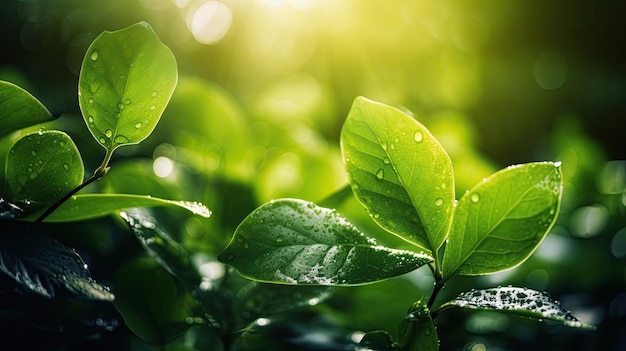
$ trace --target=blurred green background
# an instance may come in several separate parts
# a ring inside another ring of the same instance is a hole
[[[624,48],[626,3],[619,1],[434,1],[412,0],[385,1],[363,0],[116,0],[102,1],[60,0],[0,1],[0,77],[26,88],[60,118],[44,127],[66,130],[78,144],[89,174],[100,164],[103,153],[88,133],[78,109],[77,84],[82,58],[92,40],[104,30],[115,30],[146,20],[178,59],[179,85],[154,134],[140,145],[120,149],[105,180],[93,186],[92,190],[150,194],[169,198],[202,201],[214,211],[214,217],[207,222],[180,214],[171,221],[180,224],[180,240],[190,247],[207,247],[216,254],[225,246],[237,224],[255,207],[273,198],[295,197],[318,202],[346,184],[339,148],[339,131],[354,98],[360,95],[409,111],[441,141],[453,161],[458,197],[483,178],[510,164],[547,160],[563,162],[565,188],[562,211],[557,224],[533,257],[515,269],[487,277],[454,279],[442,294],[442,299],[472,288],[510,284],[548,291],[583,321],[600,326],[597,332],[582,332],[547,323],[538,324],[493,313],[446,313],[437,319],[443,350],[573,349],[588,350],[626,350],[626,261],[626,52]],[[433,287],[427,270],[419,270],[408,276],[365,287],[338,290],[334,298],[316,308],[350,330],[387,329],[394,334],[397,322],[416,298]],[[340,210],[365,231],[376,231],[355,201],[347,201]],[[87,246],[106,257],[114,250],[103,234]],[[21,135],[17,133],[0,140],[0,165],[9,146]]]

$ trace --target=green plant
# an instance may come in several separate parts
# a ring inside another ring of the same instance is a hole
[[[595,328],[579,321],[546,293],[529,289],[508,286],[462,292],[449,302],[437,303],[437,296],[451,278],[460,275],[474,276],[494,273],[517,266],[531,255],[556,221],[560,207],[562,190],[560,163],[542,162],[512,166],[495,173],[455,200],[453,171],[449,157],[437,140],[422,124],[398,109],[360,97],[355,100],[341,131],[341,145],[344,163],[352,192],[378,226],[408,243],[400,249],[379,245],[376,239],[367,236],[334,210],[298,199],[278,199],[262,205],[245,218],[236,230],[227,248],[220,254],[219,259],[232,266],[243,276],[256,281],[293,285],[334,286],[367,284],[407,273],[425,265],[430,267],[436,283],[429,297],[419,297],[400,322],[396,342],[385,332],[367,333],[356,349],[399,350],[438,350],[440,341],[433,321],[437,315],[452,307],[476,310],[490,310],[542,320],[553,320],[572,327],[591,329]]]

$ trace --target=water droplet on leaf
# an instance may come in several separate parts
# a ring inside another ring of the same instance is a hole
[[[158,93],[157,91],[153,91],[151,95],[153,96],[151,97],[157,97]]]
[[[91,104],[95,103],[94,102],[94,100],[95,99],[92,98],[88,99],[88,103]]]
[[[228,254],[226,257],[226,260],[231,261],[235,259],[235,255],[231,253],[232,254]]]
[[[155,107],[157,106],[153,105],[151,107],[150,105],[150,110],[153,111],[157,108]]]
[[[418,130],[414,134],[414,138],[416,142],[421,142],[423,139],[423,132]]]
[[[384,171],[383,169],[379,169],[377,173],[376,172],[376,177],[377,179],[382,180],[384,177]]]
[[[70,169],[70,168],[69,164],[65,163],[64,162],[63,167],[65,171],[69,171]]]
[[[471,202],[476,203],[478,203],[480,200],[480,194],[478,193],[472,193],[470,196],[470,198]]]
[[[114,140],[115,143],[120,144],[128,143],[129,141],[129,140],[126,136],[122,135],[117,135]]]
[[[441,206],[444,202],[445,201],[441,198],[437,198],[435,201],[435,205],[437,206]]]
[[[280,243],[284,242],[284,238],[283,236],[279,236],[276,238],[276,242],[279,243]]]
[[[99,56],[99,51],[97,50],[93,50],[90,55],[90,59],[93,61],[94,61],[98,60]]]
[[[390,164],[391,162],[389,158],[387,157],[386,156],[383,160],[383,163],[386,164]]]
[[[107,129],[106,131],[105,129],[105,136],[108,138],[110,138],[112,135],[113,134],[111,129]]]
[[[94,121],[94,117],[90,115],[88,117],[88,121],[89,123],[93,123]]]
[[[142,127],[142,123],[140,122],[138,122],[134,124],[134,126],[137,130],[138,129]]]

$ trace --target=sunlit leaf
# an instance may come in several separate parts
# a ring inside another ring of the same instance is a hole
[[[341,131],[341,144],[345,166],[352,189],[355,195],[368,210],[374,221],[387,230],[416,245],[434,252],[444,243],[451,221],[451,216],[454,205],[454,187],[451,162],[444,149],[425,127],[405,113],[395,108],[360,97],[355,100]]]
[[[550,320],[560,322],[567,326],[588,329],[595,329],[595,326],[581,322],[568,311],[563,308],[558,301],[553,300],[548,293],[532,290],[527,288],[509,287],[494,288],[470,291],[459,294],[456,298],[442,305],[439,310],[454,306],[464,308],[495,311],[542,320]]]
[[[158,38],[148,23],[141,22],[121,30],[111,32],[105,31],[96,38],[86,52],[79,77],[79,102],[82,113],[89,130],[97,141],[108,150],[112,150],[122,145],[139,143],[153,131],[171,97],[177,82],[177,68],[176,61],[171,51]]]
[[[44,105],[27,91],[16,85],[5,81],[0,81],[0,137],[19,129],[33,125],[53,120],[54,118]]]
[[[437,331],[432,318],[427,307],[425,299],[420,299],[410,308],[407,315],[400,321],[398,329],[398,342],[402,350],[413,351],[434,351],[439,350],[439,343]]]
[[[114,297],[109,288],[98,283],[92,279],[87,266],[79,255],[73,250],[44,235],[30,223],[11,221],[1,221],[2,233],[0,237],[0,270],[12,278],[28,290],[51,299],[56,296],[55,287],[62,287],[78,297],[87,299],[111,301]]]
[[[137,336],[151,344],[160,345],[164,344],[179,336],[192,325],[187,323],[188,317],[193,320],[191,311],[194,304],[193,299],[188,292],[177,285],[173,277],[164,269],[160,267],[151,259],[139,259],[134,261],[126,263],[115,276],[116,298],[114,305],[122,315],[125,323]]]
[[[562,191],[560,163],[541,162],[512,166],[498,172],[486,179],[462,196],[457,205],[451,230],[443,261],[444,276],[453,274],[472,275],[487,274],[514,267],[528,258],[536,249],[556,220],[559,210]]]
[[[393,340],[390,334],[384,331],[373,331],[365,334],[355,349],[357,351],[392,351],[401,350],[398,346]]]
[[[363,284],[388,278],[406,273],[432,261],[430,256],[409,251],[392,249],[378,245],[375,240],[368,238],[350,223],[331,209],[319,207],[312,203],[295,199],[281,199],[262,205],[241,222],[228,246],[219,256],[219,260],[233,266],[243,276],[259,281],[288,284],[345,285]]]
[[[206,218],[210,217],[211,211],[199,202],[169,200],[143,195],[121,194],[80,194],[73,196],[65,202],[54,212],[50,216],[46,217],[45,222],[63,222],[85,220],[104,216],[127,208],[142,207],[167,206],[183,208],[193,213]],[[33,214],[30,218],[35,218],[37,214]]]
[[[46,131],[41,130],[27,135],[18,140],[11,148],[7,157],[6,170],[6,179],[10,197],[15,202],[49,204],[53,203],[81,184],[84,176],[84,167],[79,151],[70,137],[63,132],[54,130]]]

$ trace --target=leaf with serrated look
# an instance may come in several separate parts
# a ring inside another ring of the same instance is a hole
[[[498,172],[487,178],[461,197],[457,204],[451,229],[442,264],[444,276],[461,275],[474,275],[487,274],[514,267],[528,258],[541,242],[555,222],[559,212],[562,190],[562,181],[560,163],[539,162],[512,166]]]
[[[538,319],[550,320],[560,322],[567,326],[588,329],[595,329],[595,326],[581,322],[568,311],[563,308],[559,303],[551,298],[549,294],[526,288],[512,287],[500,287],[480,290],[474,290],[462,293],[452,300],[442,305],[439,309],[440,310],[454,306],[464,308],[486,310],[495,310],[501,312]]]
[[[261,206],[242,221],[228,246],[219,256],[219,260],[232,266],[243,276],[258,281],[287,284],[332,285],[355,285],[369,283],[404,274],[432,261],[429,255],[403,250],[398,250],[378,245],[375,240],[368,238],[353,225],[333,210],[320,207],[311,202],[295,199],[283,199],[272,201]]]

